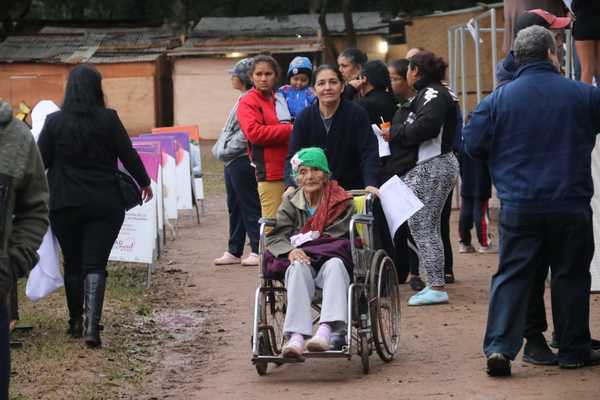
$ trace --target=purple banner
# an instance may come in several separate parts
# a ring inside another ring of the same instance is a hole
[[[132,141],[134,144],[139,143],[145,143],[160,142],[161,153],[164,155],[167,155],[176,159],[176,150],[177,142],[172,138],[165,137],[165,138],[158,137],[154,137],[159,135],[152,135],[152,137],[144,135],[133,138]],[[164,165],[166,161],[163,156],[162,165]]]
[[[161,157],[159,153],[155,152],[138,151],[138,152],[148,174],[152,180],[156,183],[158,182],[159,165],[161,161]]]

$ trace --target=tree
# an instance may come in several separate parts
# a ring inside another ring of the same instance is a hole
[[[31,0],[6,0],[6,3],[0,7],[0,21],[1,25],[0,30],[0,41],[5,39],[4,38],[14,31],[14,24],[22,19],[29,13],[31,5]]]
[[[352,12],[352,7],[351,0],[342,0],[342,10],[344,19],[345,29],[349,44],[350,47],[356,47],[357,45],[356,36],[354,28]]]
[[[326,19],[327,13],[328,0],[321,0],[319,17],[318,20],[324,44],[327,57],[331,60],[337,60],[338,55],[336,47],[327,25]]]

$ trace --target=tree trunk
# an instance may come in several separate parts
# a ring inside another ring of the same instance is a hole
[[[327,8],[328,0],[321,0],[320,12],[318,20],[319,22],[321,33],[322,38],[325,45],[325,51],[329,62],[335,63],[337,59],[338,55],[336,47],[332,37],[327,26],[326,18],[327,14]]]
[[[342,8],[345,26],[345,29],[349,43],[349,47],[356,47],[357,45],[356,36],[353,23],[352,11],[351,0],[342,0]]]

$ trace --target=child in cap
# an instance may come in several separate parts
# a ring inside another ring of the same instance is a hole
[[[310,84],[312,77],[312,64],[307,57],[295,57],[290,63],[287,75],[290,83],[281,87],[278,92],[282,94],[286,101],[292,118],[295,119],[305,108],[314,103],[316,96]]]

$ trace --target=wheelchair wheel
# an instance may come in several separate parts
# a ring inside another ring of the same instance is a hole
[[[370,372],[370,368],[369,357],[371,352],[370,349],[370,345],[366,334],[359,334],[359,351],[361,359],[362,369],[364,374],[368,374]]]
[[[259,330],[268,335],[266,343],[271,350],[266,354],[274,355],[281,354],[283,342],[283,328],[287,304],[286,292],[282,283],[278,281],[268,281],[265,287],[262,291],[261,305],[261,322]]]
[[[398,281],[396,270],[392,260],[388,257],[384,251],[380,250],[374,256],[370,271],[369,294],[371,305],[370,309],[371,325],[373,333],[375,348],[378,354],[383,361],[388,362],[392,360],[398,348],[399,342],[400,320],[400,299]]]
[[[261,332],[258,337],[258,346],[259,354],[264,355],[271,353],[271,346],[267,335]],[[255,361],[255,368],[259,376],[263,376],[267,374],[268,367],[268,363],[263,361]]]

